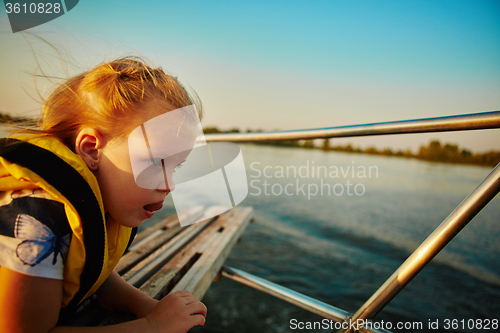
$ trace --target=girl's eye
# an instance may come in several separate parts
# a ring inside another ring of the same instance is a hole
[[[150,161],[151,165],[156,166],[161,166],[161,163],[162,159],[158,158],[154,159],[150,159]]]

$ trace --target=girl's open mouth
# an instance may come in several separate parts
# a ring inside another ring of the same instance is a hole
[[[163,203],[155,203],[157,204],[153,204],[145,205],[143,208],[147,211],[153,212],[159,210],[163,207]]]

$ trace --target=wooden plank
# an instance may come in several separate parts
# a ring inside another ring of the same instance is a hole
[[[158,299],[164,297],[171,289],[180,290],[174,286],[182,280],[184,274],[193,267],[197,273],[189,274],[181,284],[189,289],[183,289],[197,294],[198,299],[202,298],[211,282],[218,272],[224,261],[232,248],[241,235],[251,219],[252,209],[244,207],[237,207],[222,215],[202,232],[185,248],[171,259],[154,275],[139,288],[152,297]],[[195,265],[199,259],[201,264]],[[199,267],[206,265],[203,269]],[[220,260],[216,259],[220,256]]]
[[[150,233],[148,237],[143,238],[144,242],[139,242],[135,247],[124,255],[116,266],[115,271],[122,275],[129,271],[130,269],[158,249],[164,244],[179,234],[183,230],[177,222],[177,225],[164,230],[158,229]]]
[[[171,292],[182,290],[189,290],[195,298],[201,300],[210,286],[215,277],[218,275],[222,266],[236,243],[240,238],[251,220],[253,210],[247,206],[240,209],[236,208],[229,212],[227,218],[223,222],[221,226],[225,229],[217,232],[205,249],[202,249],[203,253],[187,273],[172,290]]]
[[[173,221],[167,221],[167,224],[176,223],[176,225],[166,229],[160,228],[153,226],[147,229],[148,235],[135,245],[129,253],[125,254],[114,269],[127,280],[148,264],[161,256],[160,260],[165,260],[186,243],[190,240],[189,235],[180,233],[195,232],[187,228],[182,228],[179,223],[176,214]],[[185,219],[189,219],[195,221],[205,214],[202,205],[180,213]],[[164,253],[171,247],[167,255]],[[138,265],[139,261],[143,261]]]
[[[206,220],[195,224],[186,229],[177,235],[168,242],[163,245],[135,266],[122,276],[126,281],[135,286],[138,287],[148,278],[152,275],[173,256],[184,247],[202,230],[212,221],[210,220]]]
[[[197,206],[190,208],[183,211],[178,214],[171,215],[162,221],[144,230],[137,234],[129,250],[132,250],[134,246],[135,246],[139,243],[144,241],[144,238],[148,237],[152,233],[162,229],[166,230],[179,225],[179,216],[181,219],[188,218],[200,214],[203,210],[204,206]]]

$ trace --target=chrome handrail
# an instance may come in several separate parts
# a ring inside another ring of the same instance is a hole
[[[249,142],[258,141],[285,140],[313,139],[364,136],[399,134],[436,132],[457,131],[487,129],[500,128],[500,111],[492,111],[480,113],[450,116],[377,123],[357,125],[323,128],[284,131],[264,132],[234,133],[213,133],[205,134],[205,141],[211,141]]]

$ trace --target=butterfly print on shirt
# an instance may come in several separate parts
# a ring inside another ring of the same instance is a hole
[[[55,235],[51,229],[30,215],[24,214],[19,214],[17,217],[15,227],[15,237],[23,240],[17,247],[16,254],[20,261],[27,265],[34,266],[41,262],[52,254],[54,254],[52,264],[56,264],[58,255],[60,255],[63,262],[69,248],[69,235],[63,236]]]

